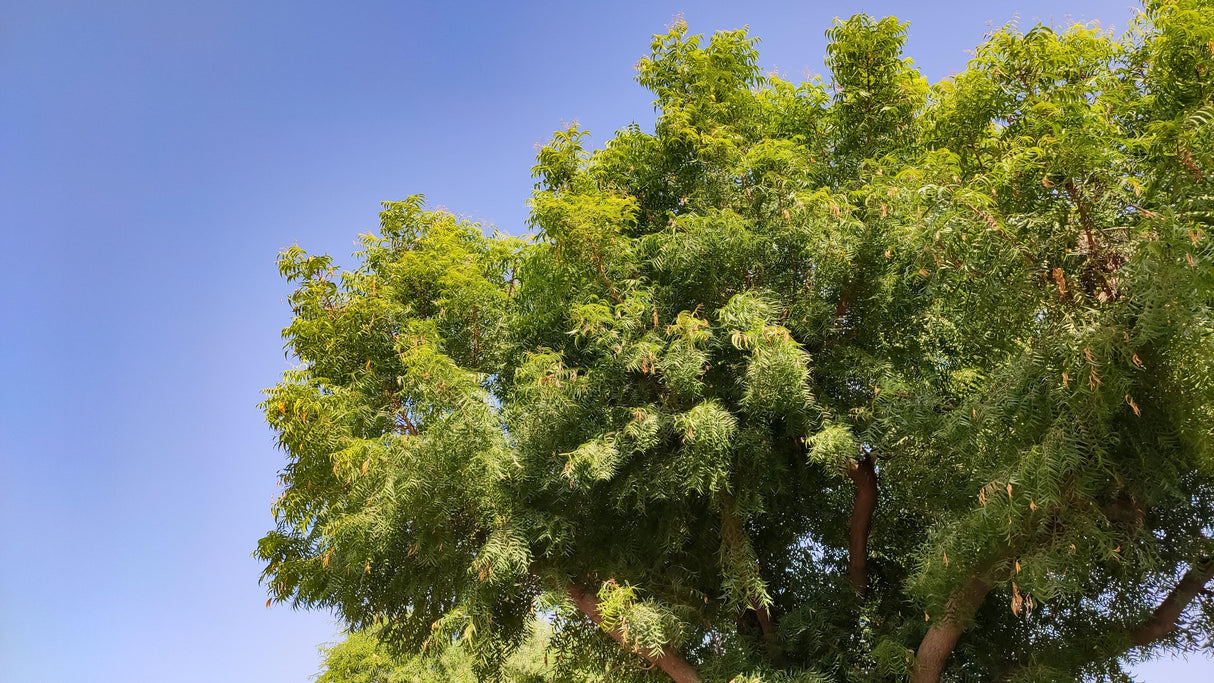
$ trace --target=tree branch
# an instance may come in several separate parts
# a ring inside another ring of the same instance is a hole
[[[782,648],[773,618],[770,613],[768,606],[756,601],[752,601],[751,607],[754,610],[766,643],[769,655],[773,660],[778,661],[782,658]]]
[[[1214,578],[1214,557],[1207,557],[1199,560],[1188,570],[1169,594],[1148,619],[1131,632],[1131,641],[1133,646],[1144,646],[1164,638],[1176,628],[1181,615],[1194,598],[1202,592],[1206,584]]]
[[[783,651],[778,632],[768,606],[751,596],[748,607],[754,611],[764,639],[769,658],[774,662],[780,662],[783,658]],[[742,552],[740,547],[746,542],[745,532],[740,521],[734,512],[734,499],[727,495],[723,497],[721,508],[722,532],[721,532],[723,543],[729,548],[730,552]]]
[[[968,623],[992,587],[980,574],[976,574],[969,579],[965,585],[953,593],[946,605],[943,617],[929,628],[916,653],[916,661],[910,683],[937,683],[947,660]]]
[[[1199,560],[1188,570],[1173,589],[1148,618],[1137,626],[1124,633],[1129,639],[1109,638],[1103,647],[1093,650],[1073,642],[1065,641],[1048,651],[1037,650],[1036,656],[1041,661],[1048,662],[1052,660],[1092,662],[1121,658],[1129,648],[1147,646],[1165,638],[1174,631],[1183,612],[1197,596],[1209,592],[1204,586],[1214,578],[1214,558],[1207,557]],[[1023,671],[1023,665],[1018,665],[1003,673],[999,680],[1015,680]]]
[[[847,474],[855,484],[855,500],[849,528],[849,555],[848,570],[850,583],[862,597],[867,591],[867,543],[871,528],[871,522],[878,500],[878,484],[872,454],[866,454],[861,460],[849,462]]]
[[[677,683],[699,683],[700,679],[695,668],[676,652],[666,651],[655,657],[630,645],[622,633],[617,630],[608,631],[609,636],[623,647],[628,652],[638,654],[652,665],[659,667]],[[595,594],[578,585],[570,583],[567,587],[568,594],[576,607],[597,625],[601,624],[602,616],[597,609],[597,600]]]

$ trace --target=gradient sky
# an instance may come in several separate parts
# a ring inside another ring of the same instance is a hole
[[[794,79],[823,70],[824,32],[833,18],[861,11],[911,20],[908,52],[932,82],[962,68],[990,22],[1092,20],[1122,30],[1133,12],[1129,0],[966,2],[609,2],[456,3],[156,2],[0,2],[0,360],[0,681],[7,683],[142,681],[304,682],[318,669],[317,646],[338,630],[328,615],[267,608],[251,550],[271,525],[270,508],[282,459],[255,405],[287,366],[279,333],[290,315],[273,260],[290,244],[348,259],[356,234],[377,227],[378,202],[424,192],[431,202],[515,233],[523,230],[534,148],[565,122],[578,120],[598,143],[631,121],[652,126],[651,96],[632,81],[632,66],[680,10],[695,33],[745,26],[761,38],[762,64]],[[1176,682],[1214,679],[1209,661],[1143,667],[1144,680]]]

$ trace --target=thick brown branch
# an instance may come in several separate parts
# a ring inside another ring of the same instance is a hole
[[[953,593],[946,605],[944,616],[929,628],[916,653],[916,660],[911,683],[937,683],[947,660],[968,623],[985,598],[992,586],[981,576],[975,575],[969,579],[965,585]]]
[[[1095,223],[1090,214],[1087,202],[1079,188],[1072,179],[1067,179],[1064,185],[1066,191],[1079,212],[1081,225],[1084,230],[1087,247],[1092,253],[1096,252],[1097,247],[1095,233]]]
[[[847,474],[855,484],[855,500],[849,528],[849,558],[848,571],[851,584],[863,596],[867,591],[867,543],[871,528],[871,523],[878,499],[878,483],[872,456],[866,455],[860,460],[850,462]]]
[[[384,392],[388,399],[391,408],[397,420],[397,428],[400,433],[415,436],[419,433],[418,429],[410,419],[400,400],[387,384],[385,385]]]
[[[1075,643],[1063,642],[1049,653],[1038,650],[1037,655],[1047,662],[1051,659],[1095,662],[1124,656],[1127,648],[1147,646],[1166,638],[1175,630],[1184,611],[1198,595],[1207,592],[1204,586],[1214,578],[1214,558],[1203,558],[1193,565],[1184,575],[1173,589],[1148,618],[1127,633],[1128,641],[1117,638],[1109,638],[1104,648],[1091,649],[1078,647]],[[1014,680],[1022,669],[1016,667],[1000,675],[1000,680]]]
[[[630,645],[624,635],[617,630],[608,631],[609,636],[623,647],[626,651],[638,654],[650,663],[662,669],[675,683],[698,683],[700,679],[695,668],[679,654],[668,650],[655,657],[644,651]],[[575,584],[568,584],[567,591],[575,606],[597,625],[601,623],[602,617],[597,608],[597,600],[595,594]]]
[[[416,436],[420,433],[417,428],[405,413],[401,412],[400,414],[402,421],[400,428],[401,433],[409,435]]]
[[[1214,577],[1214,558],[1203,558],[1192,566],[1184,575],[1172,591],[1156,609],[1150,618],[1132,631],[1131,639],[1133,646],[1142,646],[1150,644],[1167,636],[1176,628],[1180,617],[1184,610]]]
[[[753,600],[751,606],[755,613],[765,640],[768,645],[769,652],[773,657],[778,655],[780,648],[776,628],[768,607],[760,602]]]
[[[621,297],[607,274],[603,263],[602,256],[595,241],[590,239],[592,258],[597,268],[598,273],[605,284],[608,288],[610,296],[617,304],[622,302]]]
[[[740,521],[734,511],[734,501],[732,496],[725,495],[722,500],[721,518],[722,522],[722,540],[729,553],[740,553],[749,554],[745,532]],[[755,613],[765,642],[769,657],[774,662],[782,661],[783,653],[777,629],[769,609],[763,602],[752,597],[749,606]]]
[[[849,319],[852,315],[853,301],[855,293],[855,286],[852,281],[848,281],[841,292],[836,308],[835,317],[841,327],[849,325]]]

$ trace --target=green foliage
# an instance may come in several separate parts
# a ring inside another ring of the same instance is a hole
[[[447,643],[429,656],[405,656],[387,649],[378,639],[374,631],[349,633],[344,640],[322,648],[323,667],[316,679],[316,683],[432,683],[436,681],[451,683],[472,683],[477,680],[472,659],[466,650],[454,643]],[[516,652],[510,656],[503,668],[502,678],[510,683],[541,683],[548,680],[552,667],[545,661],[544,652],[545,643],[551,636],[550,628],[542,623],[536,623],[530,636]]]
[[[792,84],[759,72],[755,40],[739,30],[696,37],[679,21],[638,65],[638,81],[656,95],[657,129],[624,128],[599,151],[583,148],[584,130],[561,130],[537,155],[530,236],[513,238],[423,206],[421,197],[385,204],[379,234],[363,236],[353,271],[293,247],[279,257],[295,318],[283,334],[299,366],[267,393],[263,408],[287,456],[274,530],[257,547],[274,600],[333,610],[361,633],[331,651],[324,680],[521,679],[513,651],[544,652],[552,667],[525,670],[546,680],[653,680],[662,674],[645,660],[674,653],[711,681],[897,681],[913,672],[918,643],[970,581],[988,585],[948,663],[949,680],[1123,680],[1122,664],[1137,658],[1205,648],[1214,631],[1210,609],[1187,609],[1168,635],[1131,650],[1131,635],[1193,564],[1214,553],[1214,241],[1214,5],[1206,0],[1152,1],[1122,39],[1090,26],[1002,28],[989,35],[964,73],[930,87],[901,53],[907,25],[858,15],[828,30],[831,83]],[[848,580],[854,472],[862,461],[875,462],[880,495],[867,546],[869,589],[861,595]],[[597,595],[599,626],[572,607],[571,586]],[[536,611],[552,618],[541,646],[531,635]]]

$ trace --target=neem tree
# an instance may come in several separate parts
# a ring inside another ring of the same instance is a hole
[[[963,74],[930,87],[901,53],[906,25],[858,15],[829,29],[831,84],[793,84],[759,73],[753,38],[731,31],[703,40],[678,23],[640,63],[638,81],[655,93],[660,117],[652,135],[632,125],[592,152],[576,127],[559,132],[539,154],[529,237],[494,236],[448,213],[424,211],[420,197],[385,204],[379,234],[363,236],[356,269],[338,273],[327,258],[292,248],[280,257],[295,317],[284,336],[299,362],[263,403],[288,459],[274,530],[258,545],[274,600],[332,609],[355,630],[371,629],[406,652],[461,641],[484,679],[501,675],[501,663],[535,629],[537,610],[551,625],[549,680],[1025,680],[1121,679],[1121,664],[1161,653],[1207,648],[1214,626],[1204,587],[1214,574],[1214,252],[1205,227],[1214,221],[1214,2],[1153,2],[1121,41],[1092,27],[1004,29],[989,37]]]

